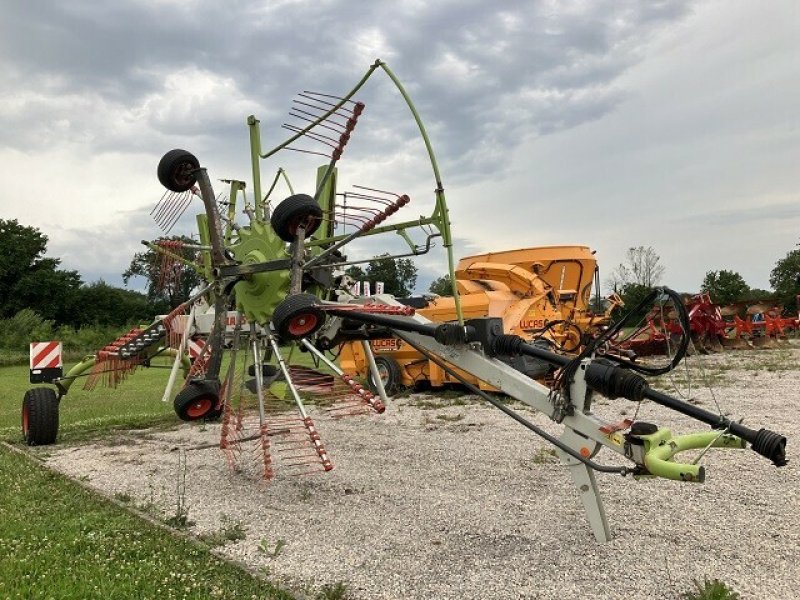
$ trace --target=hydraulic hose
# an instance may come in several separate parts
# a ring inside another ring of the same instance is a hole
[[[787,463],[785,454],[786,438],[778,433],[762,428],[756,431],[721,415],[713,413],[659,391],[652,389],[643,377],[626,369],[629,365],[614,365],[605,360],[596,360],[591,361],[586,374],[586,383],[594,390],[611,398],[620,396],[636,401],[646,399],[707,424],[716,429],[724,429],[751,444],[754,451],[768,459],[778,467]],[[471,340],[472,327],[463,327],[453,324],[432,325],[419,323],[411,319],[363,313],[347,310],[327,309],[328,313],[392,329],[399,338],[409,341],[397,331],[409,331],[435,338],[441,342],[460,343]],[[529,344],[522,338],[516,335],[504,334],[495,337],[491,343],[491,347],[483,349],[490,355],[525,355],[542,360],[561,368],[574,363],[574,358],[557,354],[543,348]],[[477,389],[457,375],[452,375],[469,389]],[[440,363],[428,353],[408,342],[435,363]],[[457,330],[461,332],[458,336],[454,334]]]

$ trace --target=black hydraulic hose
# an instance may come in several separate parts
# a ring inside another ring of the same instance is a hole
[[[778,467],[786,464],[785,452],[786,438],[779,434],[763,428],[757,431],[744,426],[720,415],[708,411],[653,389],[642,379],[642,385],[629,387],[637,390],[638,400],[645,398],[719,429],[726,429],[751,444],[754,451],[770,460]],[[419,323],[410,319],[343,310],[329,309],[328,313],[390,328],[401,338],[447,372],[473,392],[479,395],[516,420],[560,448],[562,447],[548,438],[546,432],[534,428],[536,427],[465,380],[442,362],[397,332],[402,331],[409,331],[436,338],[437,329],[447,325],[437,326]],[[493,347],[485,349],[489,354],[517,355],[521,354],[542,360],[559,367],[574,364],[575,358],[557,354],[537,346],[529,344],[520,336],[504,334],[496,337],[493,342]],[[603,393],[604,388],[588,380],[586,382],[596,391]],[[634,377],[638,377],[621,366],[615,368]],[[593,365],[601,366],[596,360]]]
[[[369,324],[377,325],[386,327],[396,330],[413,332],[432,337],[435,337],[437,326],[420,323],[411,319],[400,317],[390,317],[385,315],[360,312],[347,309],[343,309],[329,308],[322,304],[325,313],[348,319],[348,318]]]
[[[703,409],[651,388],[644,379],[620,367],[614,367],[618,372],[630,375],[624,379],[639,378],[639,386],[630,381],[626,389],[635,390],[638,397],[629,399],[638,400],[645,398],[718,429],[726,429],[751,444],[753,450],[771,461],[778,467],[786,464],[785,452],[786,438],[779,434],[763,428],[757,431],[744,426],[725,417]],[[502,335],[495,340],[495,351],[500,350],[508,354],[524,354],[563,367],[570,363],[572,359],[526,343],[521,337],[509,335]],[[587,377],[587,384],[602,394],[606,390]],[[601,364],[596,361],[589,367],[602,368]]]
[[[518,414],[498,400],[490,396],[452,369],[443,361],[412,341],[404,335],[394,332],[397,336],[466,387],[470,391],[479,396],[510,417],[542,438],[592,469],[599,472],[620,474],[624,476],[631,472],[629,468],[602,465],[584,457],[577,451],[560,441],[557,437],[553,436]]]

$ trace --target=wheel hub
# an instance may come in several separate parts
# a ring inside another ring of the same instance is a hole
[[[235,286],[237,305],[237,309],[242,312],[248,321],[262,323],[268,322],[274,309],[285,297],[289,287],[290,277],[288,270],[252,274]],[[284,242],[278,238],[269,226],[257,221],[239,231],[237,241],[231,248],[236,260],[247,265],[288,258]]]

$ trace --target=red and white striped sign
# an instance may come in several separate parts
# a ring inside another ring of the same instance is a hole
[[[62,343],[57,341],[50,341],[46,342],[32,342],[30,345],[30,370],[60,368],[63,366],[62,357]]]
[[[205,341],[201,339],[188,339],[188,349],[190,357],[193,360],[197,358],[201,353],[205,345]]]

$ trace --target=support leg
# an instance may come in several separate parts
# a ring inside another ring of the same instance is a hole
[[[368,366],[377,392],[384,405],[388,405],[389,401],[379,372],[377,366],[369,341],[365,340],[361,340],[362,347],[368,362]]]
[[[192,304],[181,339],[180,344],[177,350],[175,358],[161,402],[167,402],[171,396],[173,388],[177,378],[177,373],[182,361],[183,355],[186,351],[190,331],[194,325],[195,312],[196,308],[196,304]]]
[[[584,464],[560,450],[558,451],[561,462],[567,466],[574,483],[578,489],[592,531],[597,541],[603,543],[610,541],[612,536],[596,481],[594,472]],[[567,442],[571,446],[582,453],[589,449],[589,454],[594,455],[601,447],[593,441],[583,437],[568,428],[561,437],[562,441]]]

